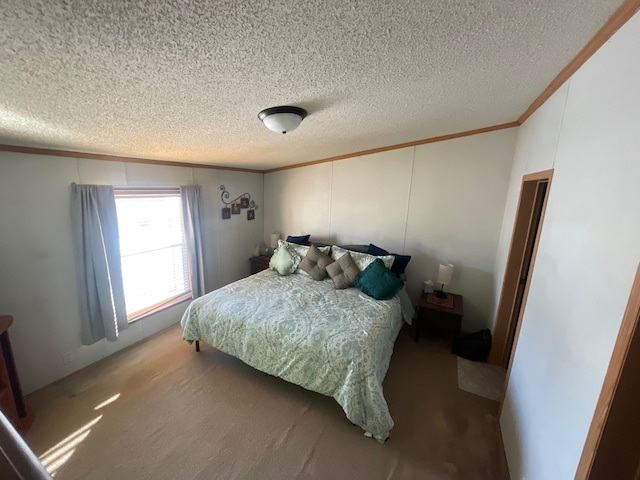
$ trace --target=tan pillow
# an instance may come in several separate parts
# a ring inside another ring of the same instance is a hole
[[[282,247],[282,246],[286,246],[290,252],[295,253],[302,259],[306,256],[311,246],[300,245],[289,242],[282,240],[278,240],[278,249]],[[321,252],[329,254],[330,248],[329,246],[325,247],[317,247]],[[298,267],[296,272],[300,272],[304,275],[309,275],[308,273]]]
[[[299,268],[307,273],[315,280],[323,280],[327,275],[326,267],[335,261],[331,257],[321,251],[315,246],[311,246],[306,255],[299,264]]]
[[[327,266],[326,269],[333,282],[336,289],[343,289],[348,288],[354,285],[355,278],[360,272],[360,270],[349,253],[347,252],[337,260]]]

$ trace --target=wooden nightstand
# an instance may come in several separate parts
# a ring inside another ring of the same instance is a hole
[[[255,256],[250,258],[251,275],[252,275],[261,271],[269,268],[269,263],[272,255],[261,255],[259,256]]]
[[[26,404],[24,399],[17,372],[9,339],[8,329],[13,324],[13,317],[6,315],[0,315],[0,409],[8,419],[20,433],[24,434],[30,428],[35,416],[35,410]]]
[[[415,341],[418,342],[420,334],[421,323],[428,327],[433,327],[445,330],[452,334],[454,340],[459,336],[463,311],[463,297],[457,294],[447,293],[448,297],[453,297],[453,307],[451,308],[428,302],[427,299],[429,294],[423,292],[417,305],[417,315],[415,329]]]

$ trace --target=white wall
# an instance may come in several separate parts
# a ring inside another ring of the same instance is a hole
[[[430,278],[435,281],[439,262],[452,262],[456,267],[453,281],[447,290],[464,295],[465,309],[463,329],[474,330],[488,326],[494,299],[493,269],[515,145],[516,129],[509,129],[485,134],[276,172],[265,175],[265,240],[273,231],[281,232],[285,235],[310,233],[313,240],[345,244],[373,243],[391,251],[413,256],[407,270],[409,293],[416,299],[424,280]]]
[[[640,63],[637,58],[640,41],[640,17],[638,13],[608,42],[548,101],[519,130],[515,161],[495,269],[501,273],[495,284],[501,283],[522,175],[551,167],[555,169],[529,293],[501,419],[505,449],[512,478],[520,480],[573,479],[598,398],[640,257],[640,143],[637,136],[640,131]]]
[[[9,332],[23,390],[28,393],[121,349],[179,321],[188,302],[179,305],[131,324],[114,343],[101,341],[91,346],[82,346],[80,340],[80,324],[71,232],[70,213],[71,183],[110,184],[117,186],[174,186],[190,184],[202,184],[205,213],[205,279],[208,292],[249,274],[248,259],[263,233],[263,175],[219,170],[102,161],[0,152],[0,313],[13,315],[14,323]],[[224,184],[234,197],[248,191],[259,205],[255,220],[247,221],[245,212],[228,220],[221,220],[220,184]],[[62,357],[64,352],[71,352],[76,361],[66,366]]]
[[[265,224],[264,239],[268,245],[270,241],[270,233],[275,232],[286,232],[290,235],[303,234],[307,231],[313,232],[313,238],[317,240],[328,240],[330,236],[330,215],[333,163],[323,163],[307,167],[286,170],[264,176],[264,182],[265,194],[264,198],[265,208],[264,218]]]

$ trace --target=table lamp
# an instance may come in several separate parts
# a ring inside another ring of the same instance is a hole
[[[272,250],[271,254],[278,246],[278,242],[280,239],[281,235],[279,232],[275,232],[271,234],[270,245],[270,246]]]
[[[439,298],[447,298],[447,294],[444,291],[444,285],[451,283],[452,276],[453,270],[453,264],[440,264],[437,279],[437,283],[441,283],[441,289],[436,292],[436,296]]]

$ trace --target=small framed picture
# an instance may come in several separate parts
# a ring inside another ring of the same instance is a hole
[[[223,208],[222,209],[222,219],[230,219],[231,217],[231,209],[227,207]]]
[[[244,209],[249,208],[249,198],[247,197],[242,197],[240,200],[240,208]]]
[[[255,219],[255,210],[247,210],[247,220],[249,220],[250,221]]]
[[[237,215],[240,214],[240,209],[241,211],[240,204],[238,203],[233,203],[231,207],[231,212],[233,215]]]

